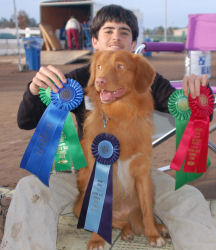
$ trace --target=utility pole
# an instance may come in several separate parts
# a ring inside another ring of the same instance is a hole
[[[16,4],[16,0],[13,0],[14,6],[14,13],[16,28],[16,36],[17,40],[18,56],[19,56],[18,67],[19,71],[22,71],[21,57],[20,42],[19,38],[18,25],[17,17]]]
[[[164,0],[164,7],[165,11],[164,16],[164,41],[167,42],[167,0]]]

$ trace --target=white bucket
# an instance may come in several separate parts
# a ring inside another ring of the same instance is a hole
[[[189,51],[189,52],[185,59],[185,71],[186,75],[194,74],[199,75],[207,74],[210,79],[211,75],[211,52],[209,51]]]

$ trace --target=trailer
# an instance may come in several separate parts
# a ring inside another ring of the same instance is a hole
[[[54,30],[59,29],[66,26],[65,25],[66,23],[71,16],[75,17],[80,23],[84,23],[83,22],[88,20],[92,15],[93,2],[90,0],[68,1],[63,0],[61,1],[45,1],[40,3],[40,23],[47,24],[51,25]]]

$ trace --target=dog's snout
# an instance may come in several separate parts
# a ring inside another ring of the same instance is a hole
[[[103,87],[106,83],[106,79],[103,77],[96,77],[95,82],[98,87]]]

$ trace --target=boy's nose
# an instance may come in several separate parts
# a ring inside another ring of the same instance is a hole
[[[104,87],[104,86],[106,83],[106,79],[103,77],[96,77],[95,82],[95,84],[99,87]]]
[[[120,35],[118,31],[117,30],[113,32],[113,34],[112,38],[115,40],[116,40],[120,39]]]

